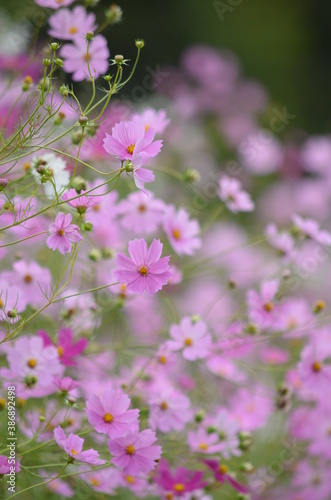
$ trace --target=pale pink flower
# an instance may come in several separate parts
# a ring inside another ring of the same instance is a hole
[[[52,15],[49,19],[50,28],[48,32],[50,36],[54,37],[61,40],[73,40],[78,39],[83,44],[85,43],[83,37],[88,32],[94,32],[97,26],[95,22],[96,20],[94,13],[87,13],[83,6],[77,5],[72,10],[68,9],[62,9]],[[60,3],[61,3],[61,0],[56,0]],[[62,6],[64,2],[62,1]]]
[[[300,232],[306,237],[310,239],[314,240],[322,245],[331,246],[331,234],[328,232],[320,229],[318,222],[312,219],[305,219],[297,215],[293,215],[292,219],[295,225]]]
[[[71,224],[72,216],[71,214],[65,214],[61,212],[56,216],[55,222],[49,226],[49,232],[52,234],[48,238],[46,242],[47,246],[54,251],[58,249],[61,254],[70,253],[72,247],[72,243],[77,243],[83,239],[79,232],[79,228],[77,225]]]
[[[107,72],[109,64],[108,60],[110,55],[107,45],[107,40],[101,35],[96,35],[90,43],[88,54],[87,53],[87,45],[85,42],[74,40],[73,44],[66,44],[60,48],[60,55],[63,60],[63,67],[66,72],[73,73],[72,78],[75,81],[90,80],[90,77],[87,63],[87,59],[89,60],[89,64],[92,77],[96,78]]]
[[[36,4],[46,8],[57,9],[70,5],[75,1],[73,0],[35,0]]]
[[[243,212],[252,211],[254,208],[254,204],[251,199],[249,194],[242,190],[241,183],[237,179],[224,176],[219,180],[219,195],[220,199],[224,202],[229,210],[235,213],[239,212]]]
[[[208,333],[206,324],[202,321],[193,322],[191,318],[187,317],[182,319],[181,323],[178,325],[175,324],[170,327],[170,336],[173,339],[167,342],[167,346],[171,351],[175,351],[183,349],[182,352],[183,358],[192,361],[201,358],[205,358],[209,353],[212,341],[209,333]]]
[[[153,193],[146,191],[148,195],[147,197],[144,192],[136,192],[132,193],[124,200],[120,202],[117,208],[117,213],[121,216],[120,223],[125,229],[130,230],[137,234],[149,234],[155,232],[156,230],[162,222],[166,204],[161,200],[155,199]]]
[[[101,465],[105,463],[105,460],[99,459],[99,453],[93,449],[89,449],[82,452],[84,441],[84,439],[72,433],[67,437],[61,427],[57,427],[54,431],[54,438],[56,442],[68,455],[72,459],[88,463],[92,465]]]
[[[163,228],[167,236],[172,247],[178,255],[193,255],[194,251],[201,247],[201,241],[198,236],[200,232],[200,227],[198,222],[196,219],[190,220],[188,212],[182,208],[176,212],[175,207],[171,205],[167,208],[163,223]]]
[[[188,442],[191,452],[197,452],[207,454],[212,454],[221,452],[223,448],[223,444],[220,440],[216,432],[208,433],[205,429],[201,428],[194,432],[192,431],[188,433]]]

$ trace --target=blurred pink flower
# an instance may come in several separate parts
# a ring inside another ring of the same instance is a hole
[[[171,245],[178,255],[193,255],[194,251],[201,247],[201,241],[199,237],[200,227],[198,222],[196,219],[190,220],[188,212],[184,209],[180,208],[177,213],[174,206],[170,205],[166,211],[163,223],[163,227]]]
[[[73,73],[72,78],[75,81],[90,80],[87,62],[88,58],[92,77],[98,77],[107,72],[109,65],[108,61],[110,54],[107,45],[107,40],[101,35],[96,35],[90,43],[88,55],[87,54],[87,45],[85,40],[79,41],[75,39],[72,44],[66,44],[61,47],[60,51],[60,55],[63,60],[63,69],[69,73]]]
[[[224,202],[229,210],[235,213],[242,211],[243,212],[252,211],[254,208],[254,204],[251,199],[249,194],[242,190],[240,182],[236,179],[225,176],[222,176],[219,182],[219,195],[220,199]]]
[[[210,334],[208,333],[206,324],[202,321],[193,322],[191,318],[187,317],[182,319],[179,325],[174,324],[170,328],[170,336],[172,339],[167,342],[167,347],[172,351],[177,351],[183,349],[182,354],[185,359],[192,361],[201,358],[205,358],[209,353],[212,340]]]
[[[97,26],[95,22],[96,20],[94,13],[87,13],[83,6],[77,5],[72,10],[68,9],[62,9],[50,16],[49,21],[50,28],[48,32],[50,36],[60,40],[77,40],[84,44],[84,35],[90,31],[94,32]],[[56,0],[60,3],[64,4],[64,0]]]
[[[72,216],[71,214],[65,214],[61,212],[56,216],[55,222],[49,226],[49,232],[52,234],[48,238],[46,242],[47,246],[54,251],[58,249],[61,254],[70,253],[72,247],[72,243],[77,243],[83,239],[79,232],[79,228],[77,225],[71,224]]]
[[[72,459],[87,463],[93,465],[101,465],[105,463],[105,460],[99,459],[99,453],[93,449],[82,451],[84,442],[84,440],[78,436],[72,433],[67,437],[61,427],[57,427],[54,431],[54,438],[56,442],[68,455]]]

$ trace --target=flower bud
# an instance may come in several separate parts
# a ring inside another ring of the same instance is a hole
[[[280,386],[279,384],[278,391],[279,395],[284,396],[290,396],[292,392],[292,391],[291,387],[284,383],[283,382]]]
[[[56,66],[61,67],[63,66],[63,60],[59,58],[56,58],[55,61]]]
[[[195,420],[197,423],[201,423],[204,419],[206,415],[204,409],[203,411],[202,409],[198,411],[195,416]]]
[[[258,331],[257,325],[253,324],[254,323],[249,323],[245,328],[245,332],[251,335],[255,335]]]
[[[71,396],[68,396],[66,400],[66,404],[70,405],[68,406],[73,406],[75,405],[77,401],[76,398],[70,395]]]
[[[44,415],[40,415],[39,417],[39,421],[42,423],[45,422],[46,419]]]
[[[122,18],[123,12],[121,8],[117,5],[115,4],[111,4],[110,8],[106,11],[105,12],[105,17],[107,21],[111,24],[115,24],[120,22]]]
[[[193,325],[194,324],[200,321],[201,320],[201,316],[197,314],[196,315],[192,315],[191,317],[191,321]]]
[[[243,431],[238,434],[238,435],[240,443],[239,448],[243,451],[245,451],[249,449],[252,444],[252,437],[251,433],[246,431]]]
[[[206,429],[208,434],[212,434],[216,432],[217,432],[217,431],[216,427],[212,426],[208,426],[210,427],[206,427],[208,428]]]
[[[94,32],[92,31],[88,31],[85,36],[87,41],[92,41],[94,37]]]
[[[24,382],[27,387],[31,387],[35,385],[38,381],[37,377],[33,375],[27,375],[24,380]]]
[[[234,280],[230,279],[229,279],[227,284],[229,289],[231,289],[232,290],[237,288],[237,284]]]
[[[41,175],[44,175],[46,171],[45,167],[43,165],[39,165],[36,169],[37,173]]]
[[[93,262],[99,262],[102,258],[102,254],[100,250],[96,248],[95,248],[91,250],[88,255],[89,259]]]
[[[85,116],[80,116],[79,120],[78,120],[81,126],[84,127],[86,126],[88,122],[88,118]]]
[[[45,58],[44,60],[43,58],[43,64],[46,68],[47,67],[51,65],[51,60],[49,58]]]
[[[65,113],[64,113],[60,111],[59,114],[58,112],[54,119],[54,124],[57,126],[61,125],[66,116]]]
[[[82,228],[84,231],[91,232],[93,229],[93,223],[89,221],[87,221],[82,224]]]
[[[6,201],[3,206],[3,209],[6,210],[10,210],[14,208],[14,206],[10,201]]]
[[[5,178],[0,178],[0,191],[4,191],[6,188],[8,184],[8,180]]]
[[[50,89],[51,83],[49,78],[45,78],[47,79],[41,79],[39,83],[38,88],[40,90],[46,91]]]
[[[65,97],[67,97],[69,93],[69,89],[68,86],[63,84],[63,86],[62,84],[59,90],[59,93]]]
[[[81,191],[86,190],[87,186],[86,180],[82,177],[81,176],[77,176],[76,178],[75,176],[71,183],[72,188],[75,189],[78,194],[82,193],[81,192]]]
[[[253,473],[255,469],[253,465],[249,462],[245,462],[240,465],[240,470],[245,473],[249,474]]]
[[[236,499],[237,500],[250,500],[251,497],[249,496],[251,495],[247,495],[243,493],[238,493]]]
[[[81,144],[80,143],[82,139],[83,135],[81,132],[74,132],[72,135],[72,143],[75,145]]]
[[[106,248],[102,248],[101,253],[102,251],[102,258],[105,260],[111,259],[115,257],[116,256],[116,252],[113,249],[105,247]]]
[[[124,169],[125,167],[125,171],[129,173],[129,172],[133,172],[134,168],[133,170],[133,165],[131,161],[128,161],[125,166]]]
[[[112,75],[107,75],[103,76],[104,80],[108,82],[110,82],[112,77],[110,76]]]
[[[197,170],[193,169],[187,169],[183,174],[183,179],[185,182],[193,184],[194,183],[198,182],[200,179],[200,174]]]
[[[136,39],[135,42],[135,44],[138,49],[142,49],[145,45],[145,43],[143,39]]]
[[[115,55],[114,60],[117,64],[122,64],[124,59],[123,55]]]
[[[49,44],[49,48],[55,52],[60,48],[60,44],[56,42],[53,42]]]

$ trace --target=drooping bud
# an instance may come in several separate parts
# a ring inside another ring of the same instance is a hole
[[[0,178],[0,191],[4,191],[6,188],[8,184],[8,180],[5,178]]]
[[[61,67],[63,66],[63,60],[59,58],[56,58],[55,61],[56,66]]]
[[[74,132],[72,135],[72,143],[75,145],[81,144],[80,143],[82,139],[83,135],[81,132]]]
[[[186,182],[191,184],[195,183],[199,181],[201,177],[199,172],[197,170],[189,168],[190,169],[185,170],[183,174],[183,180]]]

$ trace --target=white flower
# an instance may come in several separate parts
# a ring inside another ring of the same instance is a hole
[[[66,170],[66,164],[63,159],[52,153],[47,153],[39,157],[32,158],[32,174],[38,184],[42,182],[45,193],[48,198],[53,198],[57,195],[61,195],[64,190],[68,185],[70,180],[70,174],[68,170]],[[40,164],[44,168],[45,174],[40,174],[37,169]],[[49,176],[49,180],[43,181]]]

